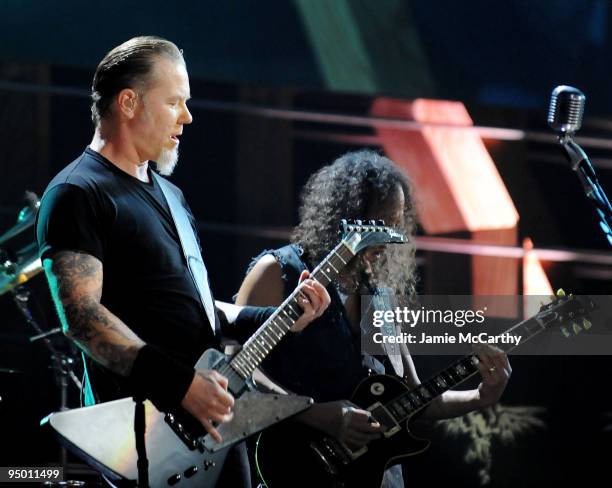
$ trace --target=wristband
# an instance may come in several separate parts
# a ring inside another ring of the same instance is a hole
[[[156,347],[147,344],[140,349],[133,365],[129,378],[130,385],[135,399],[149,398],[159,410],[166,412],[178,408],[193,379],[195,373],[194,368],[185,366]]]
[[[222,323],[222,335],[236,340],[241,343],[246,342],[256,329],[261,325],[276,311],[276,307],[267,307],[243,306],[232,324],[227,323]]]
[[[238,314],[234,325],[237,327],[258,327],[261,325],[276,311],[277,307],[266,307],[244,306]]]

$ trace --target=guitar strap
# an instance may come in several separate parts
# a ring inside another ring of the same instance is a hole
[[[404,366],[402,361],[400,349],[399,345],[393,341],[384,341],[382,345],[384,351],[396,375],[400,377],[404,377]],[[382,310],[387,311],[395,308],[392,302],[392,293],[390,289],[386,288],[378,288],[374,290],[371,305],[376,310]],[[386,338],[396,336],[396,324],[385,321],[381,327],[379,332]]]
[[[135,433],[135,442],[138,459],[137,460],[137,465],[138,481],[137,486],[140,488],[149,488],[149,480],[148,471],[149,463],[146,452],[146,443],[145,439],[146,429],[146,420],[144,398],[134,398],[135,404],[134,429]]]
[[[198,292],[200,299],[214,334],[216,331],[216,315],[214,301],[210,289],[207,270],[202,258],[199,243],[185,208],[175,192],[165,178],[158,176],[155,172],[151,171],[150,173],[159,185],[168,204],[172,218],[174,222],[188,269]]]

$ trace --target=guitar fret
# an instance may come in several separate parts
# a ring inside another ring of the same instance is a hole
[[[420,387],[415,390],[412,391],[413,398],[415,399],[415,402],[417,402],[417,406],[419,407],[427,403],[427,402],[422,392]]]
[[[262,339],[258,337],[256,337],[254,342],[254,346],[255,346],[255,344],[259,351],[263,353],[264,357],[269,353],[269,349],[266,347],[267,343]]]
[[[460,363],[455,366],[455,369],[458,375],[461,377],[467,376],[468,372],[465,366],[461,363]]]
[[[245,365],[243,369],[244,369],[245,372],[247,377],[251,375],[254,370],[256,366],[251,364],[248,360],[248,359],[245,354],[244,359]]]
[[[256,366],[260,364],[263,360],[265,358],[266,354],[260,350],[254,345],[250,348],[256,360]]]
[[[256,363],[252,363],[252,359],[249,351],[245,349],[243,349],[243,355],[244,361],[246,365],[246,369],[247,371],[256,369]]]
[[[275,340],[275,338],[271,336],[268,329],[267,328],[262,330],[262,334],[265,334],[268,338],[269,342],[270,340],[271,347],[273,347],[277,344],[277,340]]]
[[[412,411],[412,406],[409,400],[406,395],[402,395],[399,399],[399,401],[402,405],[404,409],[408,412]]]
[[[246,351],[258,360],[259,360],[259,356],[258,355],[259,351],[256,344],[252,341],[249,344],[244,347],[245,352]]]
[[[236,356],[230,365],[239,375],[246,379],[248,375],[246,371],[240,362],[240,360],[239,356]]]
[[[428,390],[432,392],[434,397],[438,395],[444,391],[436,381],[437,377],[433,378],[427,382],[427,386]]]
[[[447,381],[450,386],[451,387],[458,382],[457,378],[454,376],[454,372],[451,368],[447,368],[442,374],[445,379],[447,379]]]
[[[322,270],[324,269],[316,269],[312,274],[311,278],[319,282],[322,286],[326,287],[333,280]]]
[[[407,415],[408,411],[404,408],[400,401],[397,401],[393,402],[393,408],[398,410],[398,418],[401,418]]]
[[[345,264],[339,257],[336,253],[332,253],[334,254],[330,257],[330,263],[336,272],[337,273],[339,274]]]
[[[347,261],[345,261],[339,253],[340,252],[336,252],[334,253],[343,264],[345,267],[347,263]]]
[[[261,332],[265,334],[266,334],[268,338],[270,338],[272,344],[276,345],[280,341],[281,337],[279,337],[277,333],[273,330],[270,324],[267,324],[266,328]]]
[[[387,407],[392,416],[396,419],[398,419],[402,417],[401,412],[398,410],[397,405],[398,404],[391,402],[393,403],[388,404]]]
[[[284,331],[281,326],[277,324],[276,320],[279,319],[279,320],[281,319],[277,316],[270,322],[270,326],[274,326],[274,330],[277,335],[279,337],[279,341],[284,335]]]
[[[542,325],[536,320],[530,320],[528,321],[522,325],[522,328],[530,335],[545,329],[546,328]],[[530,327],[532,324],[534,327],[532,330]]]
[[[279,337],[279,339],[283,339],[281,338],[284,337],[285,331],[284,327],[283,329],[284,324],[282,320],[278,317],[276,317],[274,322],[272,322],[272,326],[273,324],[276,332]]]
[[[320,271],[323,275],[324,275],[326,279],[330,282],[332,281],[329,277],[322,268]]]
[[[277,318],[288,330],[295,321],[284,309],[280,312],[285,316],[281,317],[280,313]],[[288,325],[285,321],[285,317],[289,320],[289,324]]]
[[[464,358],[458,362],[458,367],[462,368],[465,372],[461,373],[463,377],[467,376],[474,372],[474,366],[471,361],[470,357],[466,357],[468,358]]]
[[[265,357],[271,350],[270,346],[267,342],[264,337],[262,337],[260,333],[257,337],[257,342],[259,349],[263,351]]]
[[[433,395],[432,394],[425,384],[422,384],[419,388],[418,393],[419,391],[420,396],[426,401],[430,401],[431,400]]]
[[[408,412],[410,412],[414,410],[414,406],[410,400],[410,399],[406,393],[399,398],[400,402],[405,410]]]
[[[440,374],[437,374],[433,379],[433,384],[437,390],[438,391],[443,393],[446,389],[446,383],[443,378],[441,378]]]
[[[296,311],[293,307],[293,305],[291,305],[286,307],[287,309],[288,310],[283,310],[283,313],[289,317],[292,321],[296,321],[299,317],[301,314]],[[290,310],[295,316],[290,315],[289,312]]]
[[[252,347],[249,346],[244,348],[245,353],[248,360],[248,364],[251,366],[255,366],[256,367],[258,359]]]
[[[409,392],[407,395],[410,401],[414,406],[416,408],[420,407],[421,406],[421,402],[419,398],[418,399],[418,395],[412,392]]]

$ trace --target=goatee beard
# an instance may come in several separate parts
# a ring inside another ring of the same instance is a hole
[[[178,161],[178,147],[173,149],[163,149],[160,155],[156,161],[157,169],[161,175],[168,176],[172,174],[176,165]]]

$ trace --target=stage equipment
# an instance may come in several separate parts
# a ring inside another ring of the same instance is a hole
[[[548,118],[548,125],[559,134],[558,139],[566,154],[573,170],[577,175],[587,198],[594,206],[598,216],[600,227],[606,236],[608,242],[612,247],[612,206],[604,190],[599,183],[595,170],[588,157],[581,147],[574,140],[574,134],[581,128],[586,97],[581,91],[573,87],[563,85],[555,87],[551,95]]]

